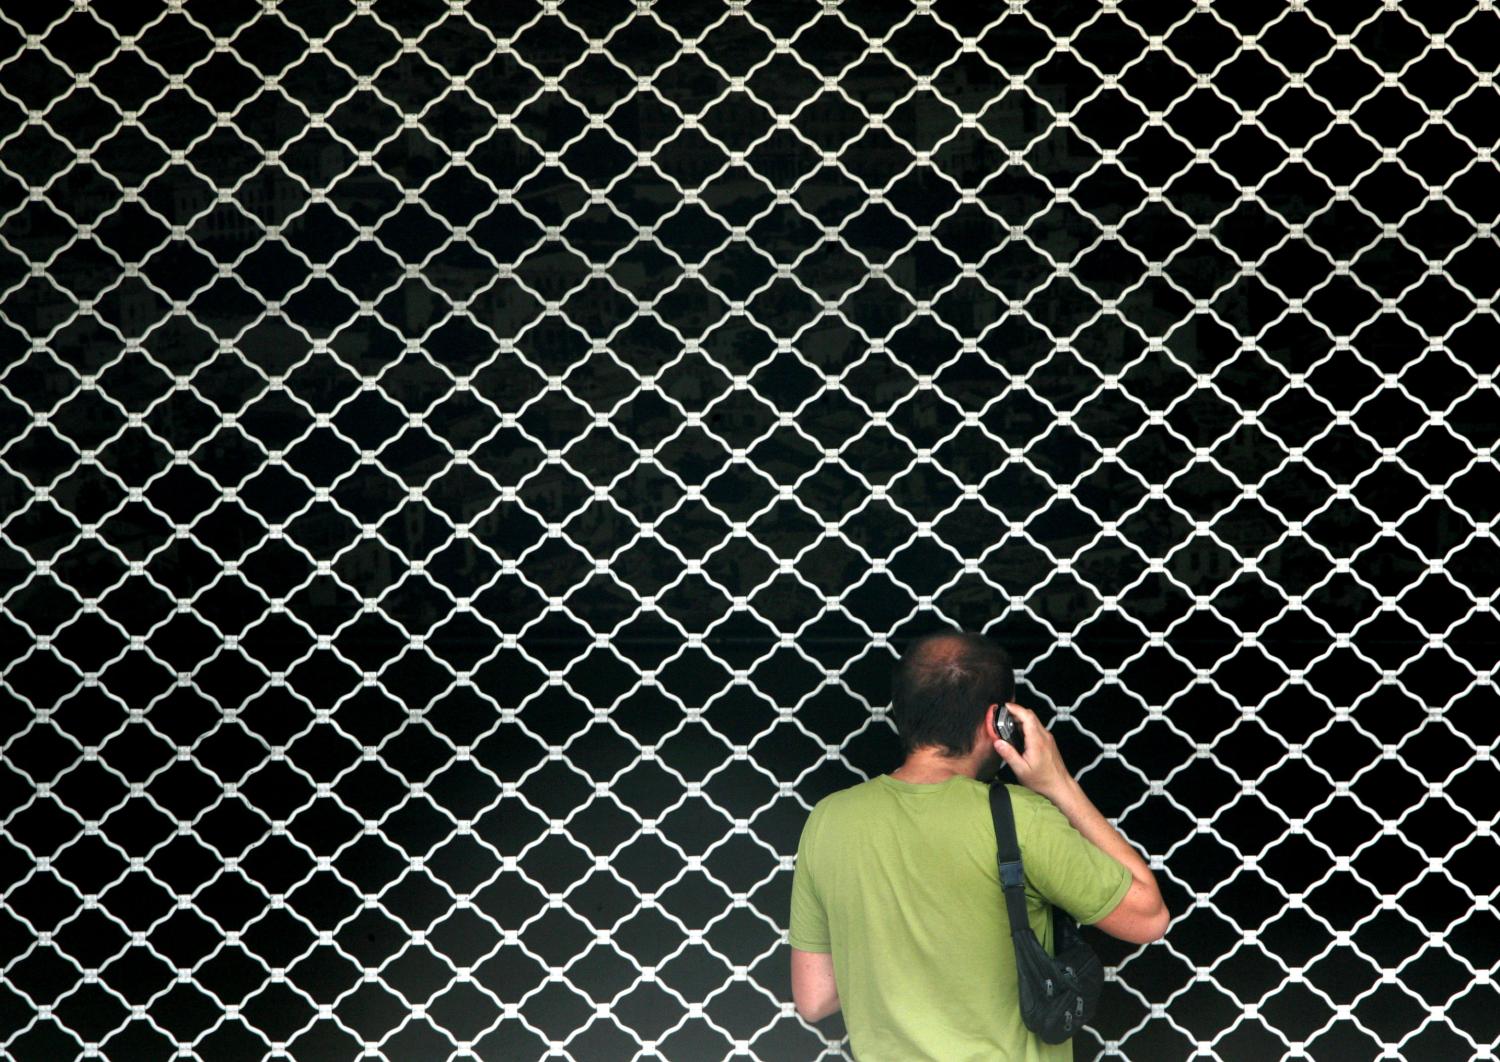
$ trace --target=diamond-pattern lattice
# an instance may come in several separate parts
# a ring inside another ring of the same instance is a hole
[[[942,619],[990,631],[1010,646],[1088,788],[1153,859],[1178,917],[1166,942],[1134,951],[1105,942],[1114,981],[1079,1058],[1493,1059],[1496,1047],[1497,537],[1497,16],[1492,2],[816,2],[28,1],[0,4],[0,648],[0,902],[0,1053],[9,1058],[815,1058],[840,1036],[799,1023],[786,1001],[785,910],[797,830],[816,798],[895,762],[885,703],[893,643]]]

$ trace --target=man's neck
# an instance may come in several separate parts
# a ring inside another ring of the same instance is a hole
[[[901,781],[917,784],[937,784],[959,775],[971,778],[977,778],[983,757],[981,753],[963,757],[951,757],[934,748],[920,748],[910,752],[901,766],[891,772],[891,777]]]

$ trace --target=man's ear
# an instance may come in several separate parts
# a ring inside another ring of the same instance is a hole
[[[1001,739],[995,725],[999,704],[992,704],[987,707],[981,727],[983,738],[987,746],[992,746],[994,742]]]

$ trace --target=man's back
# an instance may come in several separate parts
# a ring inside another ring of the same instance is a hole
[[[1047,1062],[1071,1058],[1071,1045],[1047,1046],[1026,1030],[1019,1016],[1014,960],[996,866],[996,847],[985,785],[961,775],[936,784],[912,784],[884,775],[821,800],[803,830],[793,887],[790,942],[793,949],[830,953],[855,1056],[864,1062],[924,1059]],[[1032,927],[1050,950],[1051,928],[1044,901],[1059,905],[1086,924],[1111,912],[1130,888],[1131,876],[1127,869],[1084,839],[1050,801],[1018,786],[1009,786],[1027,876],[1028,911]]]

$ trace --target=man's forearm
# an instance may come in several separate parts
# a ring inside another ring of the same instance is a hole
[[[791,975],[793,998],[798,1013],[808,1022],[817,1022],[841,1009],[831,953],[822,952],[806,952],[794,947],[791,952]]]
[[[1077,831],[1097,847],[1126,867],[1134,879],[1157,889],[1154,875],[1144,859],[1109,822],[1091,801],[1077,781],[1070,776],[1053,791],[1044,793],[1063,814]]]
[[[1046,794],[1082,836],[1126,868],[1131,877],[1131,885],[1115,908],[1093,922],[1104,933],[1132,943],[1144,944],[1158,939],[1166,932],[1170,917],[1154,875],[1145,860],[1119,833],[1098,810],[1070,774]]]

